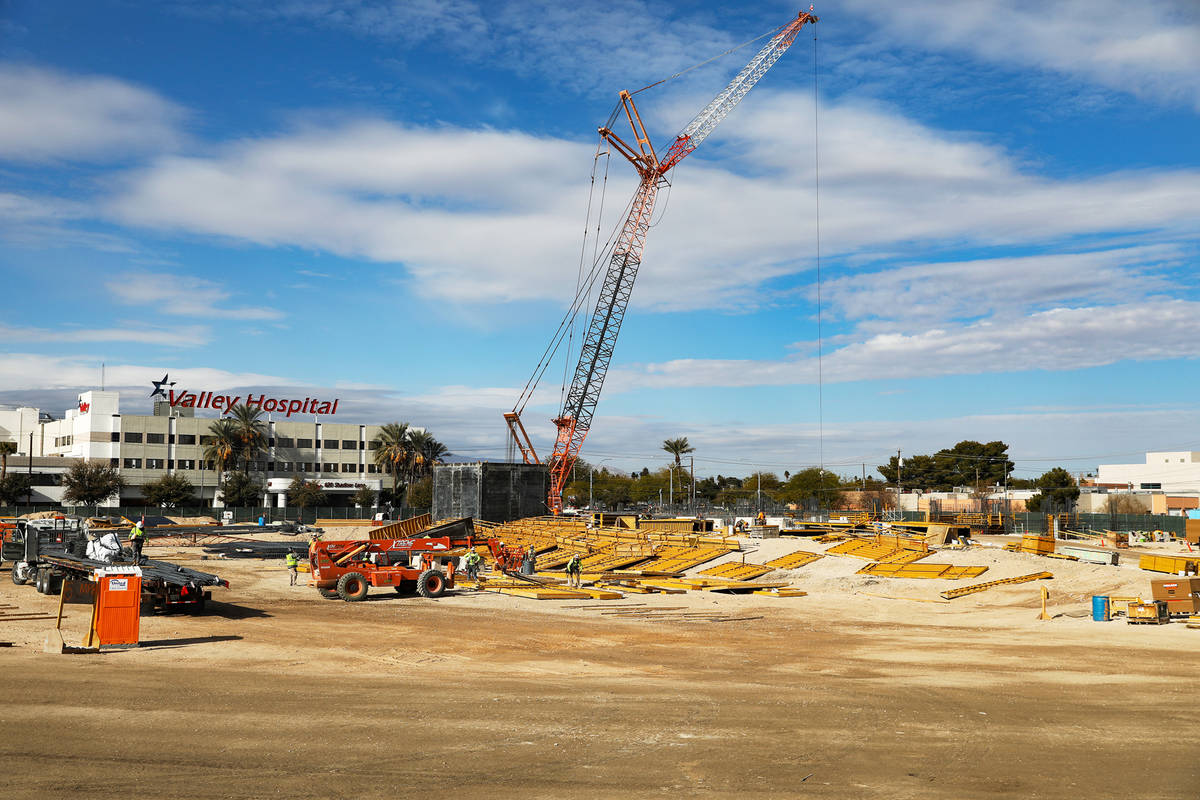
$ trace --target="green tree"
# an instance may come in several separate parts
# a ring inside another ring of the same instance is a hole
[[[17,444],[14,442],[0,442],[0,480],[4,479],[7,475],[7,466],[8,456],[17,453]]]
[[[363,486],[358,489],[351,498],[356,505],[366,508],[374,507],[377,499],[377,492],[369,487]]]
[[[252,463],[262,454],[266,452],[268,440],[266,422],[262,419],[263,411],[257,406],[252,407],[245,404],[237,404],[230,412],[230,419],[232,430],[238,441],[238,454],[244,465],[246,472],[250,472]]]
[[[28,498],[31,483],[29,477],[23,474],[15,474],[0,478],[0,506],[15,505]]]
[[[1001,441],[994,441],[985,444],[965,439],[951,448],[940,450],[931,455],[914,455],[904,458],[900,465],[896,457],[891,457],[886,465],[881,465],[877,468],[888,484],[896,485],[898,468],[901,487],[934,491],[950,491],[958,486],[984,487],[1002,483],[1015,466],[1007,457],[1008,445]]]
[[[382,426],[378,436],[371,442],[374,448],[374,462],[380,469],[392,477],[392,494],[394,498],[400,497],[399,486],[399,479],[402,474],[408,474],[410,467],[411,453],[408,434],[409,424],[392,422]]]
[[[432,504],[432,487],[433,481],[431,476],[426,476],[416,481],[409,486],[407,493],[407,501],[409,506],[416,508],[431,508]]]
[[[203,458],[207,461],[213,462],[218,473],[225,473],[230,467],[236,463],[240,446],[240,440],[234,421],[226,418],[212,421],[209,427],[209,432],[204,443]]]
[[[321,505],[327,501],[326,494],[320,485],[314,481],[307,481],[301,476],[297,476],[292,479],[287,490],[287,498],[290,505],[304,509]]]
[[[643,469],[636,479],[632,480],[629,489],[629,497],[632,502],[639,503],[658,503],[660,496],[665,499],[668,491],[669,483],[669,471],[666,467],[652,473],[647,469]]]
[[[189,505],[194,502],[194,485],[185,477],[177,475],[163,475],[162,477],[143,486],[143,494],[148,504],[167,508],[171,508]]]
[[[811,505],[818,507],[830,508],[834,507],[842,486],[841,478],[833,472],[815,467],[811,467],[800,471],[791,476],[788,480],[775,494],[780,501],[802,505]]]
[[[104,462],[94,461],[81,461],[71,465],[63,476],[64,498],[68,503],[83,505],[95,505],[119,493],[127,484],[116,468]]]
[[[259,505],[262,501],[263,485],[251,477],[247,472],[235,471],[228,474],[219,486],[221,499],[225,506],[236,508],[247,508]]]
[[[1073,476],[1063,467],[1055,467],[1036,479],[1039,492],[1026,501],[1026,507],[1029,511],[1052,513],[1071,510],[1080,493]]]

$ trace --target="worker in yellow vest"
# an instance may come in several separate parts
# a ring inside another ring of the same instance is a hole
[[[296,585],[298,575],[297,571],[298,563],[298,559],[294,552],[288,551],[285,558],[285,563],[290,575],[290,586]]]
[[[577,553],[572,555],[566,566],[569,587],[578,588],[581,586],[581,556]]]
[[[142,550],[146,534],[142,527],[140,522],[133,524],[129,534],[129,541],[132,554],[132,560],[135,565],[140,565],[142,561]]]

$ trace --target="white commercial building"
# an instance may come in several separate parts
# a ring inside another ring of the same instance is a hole
[[[62,419],[54,419],[34,408],[0,408],[0,441],[16,442],[17,454],[8,458],[10,472],[29,472],[34,479],[33,502],[62,502],[61,475],[75,460],[102,461],[116,467],[129,485],[119,498],[114,497],[107,505],[138,504],[143,500],[141,487],[168,474],[186,477],[194,487],[202,505],[219,507],[216,464],[203,458],[213,418],[194,417],[196,407],[224,410],[240,403],[264,409],[268,449],[250,464],[250,471],[264,480],[264,506],[286,507],[286,489],[297,475],[320,485],[333,505],[350,505],[349,497],[363,487],[378,492],[385,484],[380,470],[374,462],[373,445],[382,426],[322,421],[324,415],[336,413],[337,401],[299,400],[214,395],[206,392],[163,393],[164,400],[154,403],[154,414],[121,414],[119,393],[111,391],[87,391],[79,394],[75,408],[68,409]]]
[[[1095,484],[1101,487],[1136,490],[1189,493],[1200,491],[1200,452],[1180,451],[1176,452],[1148,452],[1144,464],[1128,464],[1100,465]]]

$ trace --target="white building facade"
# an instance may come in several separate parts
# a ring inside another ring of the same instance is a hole
[[[1145,463],[1132,464],[1099,465],[1096,482],[1101,487],[1123,488],[1135,491],[1160,491],[1170,493],[1194,493],[1200,491],[1200,452],[1186,451],[1169,452],[1147,452]]]
[[[221,507],[216,497],[220,475],[203,454],[214,418],[195,417],[195,406],[155,402],[155,414],[121,414],[119,392],[89,391],[79,394],[76,406],[67,410],[62,419],[52,419],[32,408],[0,409],[0,440],[17,443],[17,456],[10,456],[10,470],[29,471],[36,476],[34,502],[61,502],[62,491],[55,481],[75,460],[102,461],[116,467],[129,485],[119,498],[113,498],[108,505],[135,505],[144,500],[141,487],[166,475],[179,475],[191,481],[202,506]],[[283,413],[265,413],[267,450],[249,465],[251,473],[264,480],[264,506],[285,508],[287,487],[296,476],[318,483],[331,499],[331,505],[349,505],[349,497],[364,487],[377,492],[385,486],[384,476],[374,462],[373,444],[382,425],[329,422],[315,415],[306,419],[274,419]]]

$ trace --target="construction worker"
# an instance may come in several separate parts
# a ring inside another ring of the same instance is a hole
[[[132,554],[132,560],[135,565],[141,564],[142,558],[142,549],[146,535],[142,527],[144,522],[140,521],[132,526],[129,535],[129,541]]]
[[[756,526],[765,526],[765,513],[760,510],[757,514],[755,521]]]
[[[573,588],[579,588],[581,585],[581,558],[579,554],[575,553],[571,557],[566,566],[566,570],[568,577],[568,585]]]
[[[285,559],[285,563],[290,575],[290,586],[296,585],[298,574],[297,568],[298,566],[298,559],[295,553],[289,550],[286,555]]]
[[[482,557],[473,549],[468,551],[464,558],[468,580],[477,580],[482,562]]]

